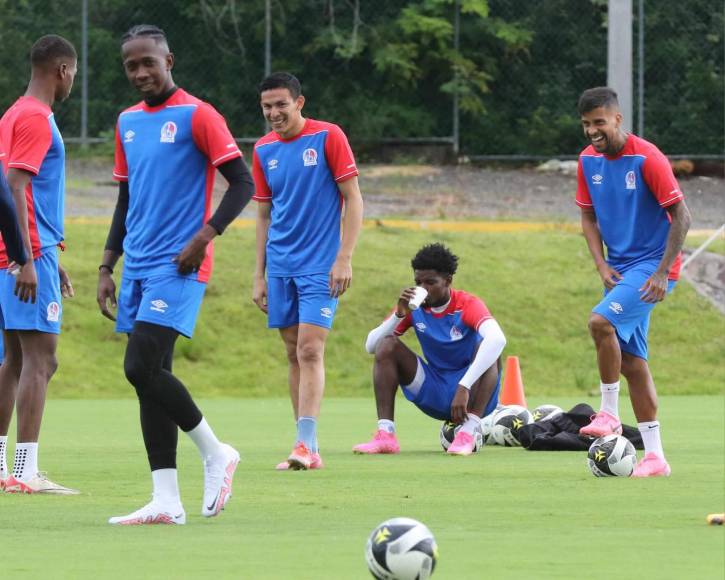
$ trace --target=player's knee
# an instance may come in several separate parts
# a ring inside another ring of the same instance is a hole
[[[375,352],[375,357],[376,361],[385,360],[389,359],[395,356],[396,351],[400,341],[397,336],[391,335],[382,338],[377,345]]]
[[[148,390],[152,384],[154,375],[160,371],[162,360],[161,362],[158,346],[152,337],[148,335],[140,333],[131,333],[127,347],[124,362],[124,372],[127,379],[136,389],[140,396],[143,390]]]
[[[605,338],[614,334],[614,328],[608,320],[599,314],[591,313],[588,323],[588,327],[591,335],[594,339]]]
[[[316,341],[310,341],[308,342],[298,343],[296,351],[296,358],[299,364],[313,364],[320,363],[323,359],[324,347],[324,343]]]

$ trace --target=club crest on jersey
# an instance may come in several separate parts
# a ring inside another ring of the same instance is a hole
[[[592,176],[592,182],[596,185],[600,185],[603,181],[603,176],[599,174],[596,174]]]
[[[129,130],[125,132],[124,137],[124,142],[126,143],[132,143],[135,136],[135,132],[133,130]]]
[[[177,127],[175,123],[171,121],[167,121],[162,127],[161,131],[160,142],[165,143],[175,143],[175,136],[177,132]]]
[[[625,179],[626,189],[629,190],[635,190],[636,188],[636,179],[634,171],[630,171],[626,173]]]
[[[463,336],[460,330],[459,330],[455,325],[451,327],[450,332],[450,337],[452,341],[462,340]]]
[[[53,301],[48,304],[47,309],[47,321],[52,322],[58,322],[60,314],[60,307],[57,302]]]
[[[309,148],[303,151],[303,158],[304,166],[313,166],[317,165],[317,151],[313,148]]]
[[[150,309],[161,313],[165,313],[166,309],[168,308],[168,304],[164,302],[164,301],[160,299],[156,299],[156,300],[151,301],[151,305]]]

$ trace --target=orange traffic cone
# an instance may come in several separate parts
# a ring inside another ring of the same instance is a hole
[[[504,376],[503,385],[500,397],[501,404],[506,405],[518,405],[527,407],[518,356],[508,356],[506,360],[506,366]]]

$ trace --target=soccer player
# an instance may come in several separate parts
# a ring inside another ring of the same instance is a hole
[[[64,240],[64,146],[52,112],[52,105],[69,97],[77,69],[77,56],[73,45],[57,35],[48,35],[38,39],[31,49],[31,77],[25,95],[16,100],[0,120],[0,156],[18,215],[18,221],[28,260],[19,270],[11,263],[12,253],[6,243],[0,244],[0,322],[4,330],[5,361],[0,370],[0,479],[4,480],[5,491],[13,493],[75,494],[79,492],[54,483],[38,470],[38,442],[48,384],[57,367],[56,350],[62,317],[62,297],[72,297],[73,291],[68,275],[60,268],[56,248]],[[8,476],[6,461],[7,434],[14,408],[17,410],[17,440],[12,474]]]
[[[305,101],[298,79],[288,73],[276,73],[263,80],[259,87],[262,111],[272,130],[257,142],[254,149],[253,171],[258,209],[256,228],[257,250],[252,299],[268,317],[268,328],[278,328],[286,349],[289,368],[289,387],[297,431],[296,443],[286,462],[278,464],[277,469],[317,469],[323,466],[317,442],[317,424],[325,382],[324,353],[325,343],[333,322],[339,297],[349,288],[352,277],[352,256],[362,223],[363,204],[357,178],[358,171],[345,134],[336,125],[303,117],[302,111]],[[342,238],[340,234],[343,205]]]
[[[201,514],[206,517],[217,516],[231,496],[233,476],[240,457],[236,449],[219,441],[186,388],[172,372],[173,347],[179,334],[191,337],[212,268],[213,241],[241,211],[253,194],[253,181],[225,121],[213,107],[175,86],[171,72],[175,61],[163,31],[154,25],[137,25],[122,37],[121,53],[125,74],[144,100],[121,113],[117,123],[114,177],[119,183],[119,195],[99,272],[97,300],[102,314],[116,323],[116,332],[129,334],[123,368],[139,399],[141,428],[152,475],[153,493],[151,502],[128,515],[110,518],[109,524],[185,524],[186,518],[177,481],[176,456],[179,428],[190,436],[200,452],[204,466],[204,490]],[[230,184],[214,215],[210,215],[214,170],[218,169]],[[125,257],[118,302],[112,274],[115,265],[122,253]],[[117,321],[108,306],[117,307]]]
[[[378,418],[378,429],[372,440],[355,446],[353,452],[363,454],[399,453],[394,420],[394,407],[397,388],[401,386],[404,396],[430,417],[462,425],[447,452],[454,455],[470,455],[474,449],[474,434],[481,417],[493,412],[497,404],[500,385],[500,356],[506,344],[506,339],[499,325],[481,299],[451,286],[459,259],[444,245],[435,242],[420,249],[411,262],[416,286],[424,288],[428,293],[420,308],[411,311],[409,304],[415,293],[415,288],[404,289],[391,316],[369,333],[365,347],[368,353],[374,354],[373,380]],[[413,326],[426,360],[416,355],[398,338]]]
[[[622,117],[615,92],[606,86],[585,90],[579,99],[578,108],[584,133],[590,143],[579,156],[576,202],[580,207],[583,234],[604,286],[604,297],[593,309],[589,318],[589,330],[595,344],[601,384],[601,407],[591,423],[580,430],[582,434],[598,437],[622,431],[618,410],[620,373],[627,379],[631,402],[645,446],[645,456],[634,469],[633,477],[668,476],[671,471],[663,453],[657,416],[657,400],[655,386],[648,364],[648,330],[651,311],[673,288],[679,276],[681,248],[691,221],[689,210],[667,159],[656,146],[632,134],[625,133],[621,127]],[[603,245],[608,249],[605,259]]]

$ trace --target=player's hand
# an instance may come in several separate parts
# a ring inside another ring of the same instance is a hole
[[[467,418],[469,395],[469,390],[459,384],[451,404],[451,419],[453,423],[460,424],[464,423]]]
[[[72,298],[74,295],[74,290],[70,278],[68,274],[60,264],[58,264],[58,270],[61,293],[63,298]]]
[[[115,322],[116,318],[109,309],[108,302],[114,310],[117,306],[116,295],[116,288],[115,283],[110,273],[106,268],[99,269],[99,277],[97,291],[97,302],[102,315]]]
[[[265,278],[255,276],[253,284],[252,299],[254,303],[258,306],[260,310],[266,314],[268,313],[267,294],[267,283]]]
[[[37,288],[37,275],[34,266],[34,260],[30,259],[17,271],[15,283],[14,294],[23,302],[36,302]]]
[[[352,273],[351,259],[338,256],[329,274],[329,286],[330,296],[336,298],[342,295],[351,285]]]
[[[663,301],[667,293],[668,283],[667,274],[658,272],[656,272],[650,276],[639,290],[642,293],[640,299],[645,302],[652,303]]]
[[[603,283],[608,290],[610,290],[616,286],[618,282],[622,279],[622,275],[618,271],[611,267],[605,262],[602,265],[598,266],[598,270]]]
[[[408,305],[410,301],[415,295],[415,287],[411,287],[403,289],[399,297],[398,302],[396,306],[396,316],[399,318],[403,318],[409,314],[410,310]]]
[[[200,268],[206,256],[206,250],[208,242],[195,236],[185,247],[180,254],[173,258],[173,261],[177,263],[178,272],[183,275],[189,274],[193,272],[197,272]]]

